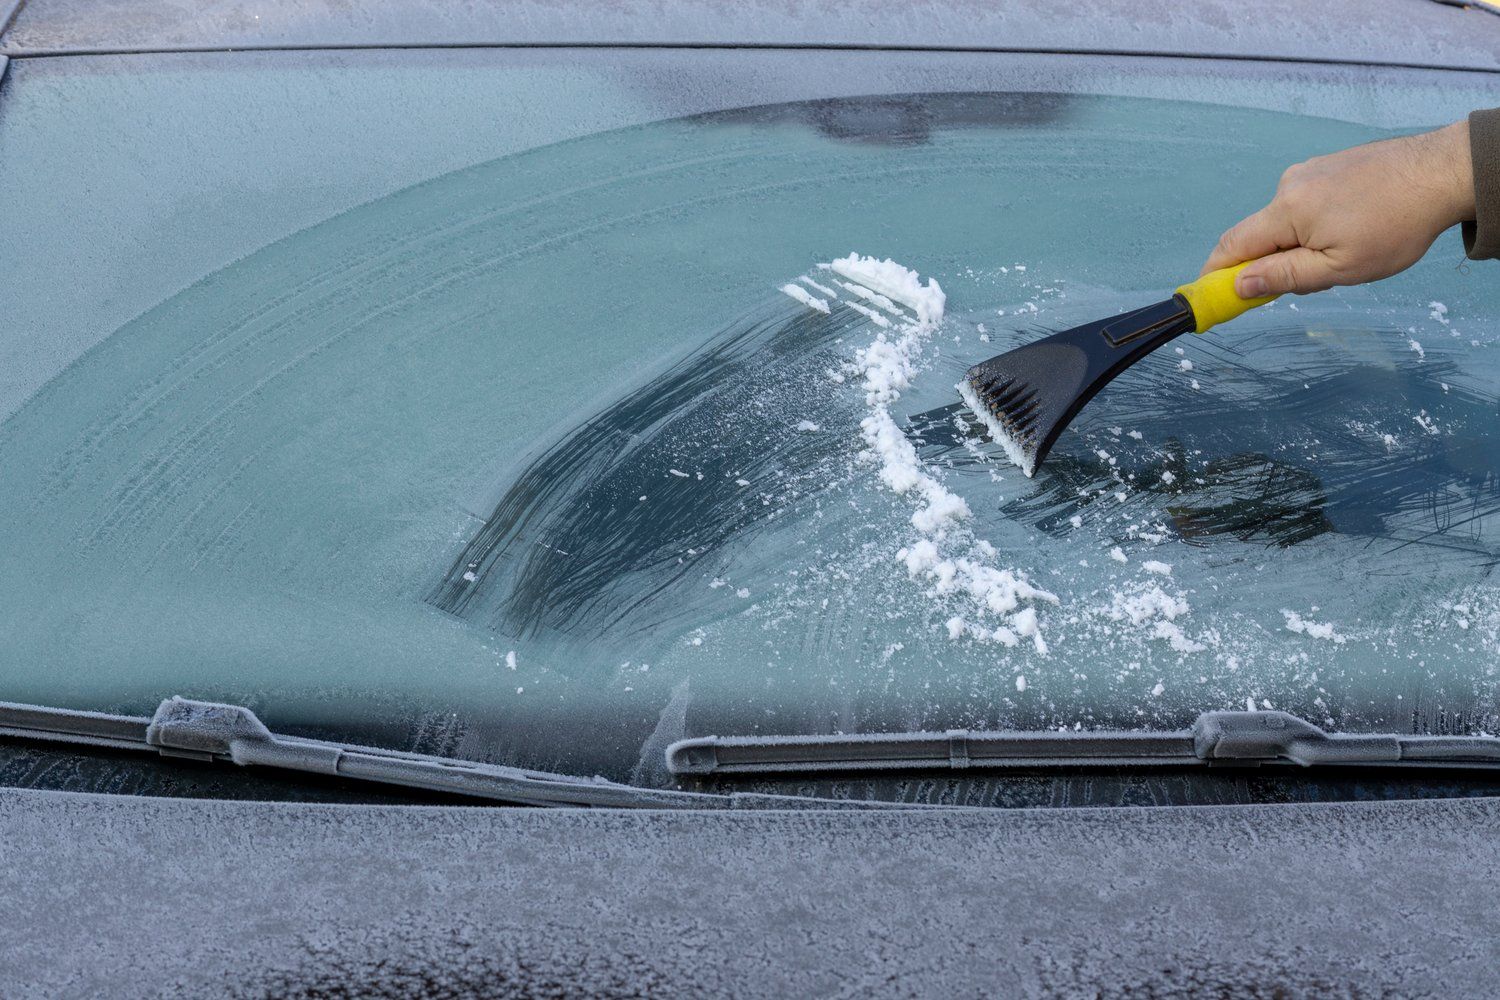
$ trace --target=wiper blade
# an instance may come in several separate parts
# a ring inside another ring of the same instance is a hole
[[[670,772],[694,776],[935,769],[1013,771],[1102,767],[1153,768],[1284,765],[1500,769],[1500,737],[1329,733],[1287,712],[1204,712],[1190,729],[1171,732],[994,732],[962,731],[784,737],[706,737],[678,741],[666,749]],[[643,788],[605,780],[276,734],[244,706],[172,698],[162,702],[152,717],[127,716],[0,702],[0,736],[81,744],[347,778],[523,805],[634,808],[915,808],[901,803],[746,793],[725,794]]]
[[[1167,732],[1107,731],[1080,732],[951,730],[943,732],[801,736],[709,737],[680,740],[667,748],[668,768],[678,775],[712,775],[950,769],[1014,770],[1106,767],[1153,768],[1284,765],[1305,766],[1500,768],[1500,737],[1330,733],[1287,712],[1203,712],[1190,729]]]
[[[402,752],[277,734],[268,729],[251,710],[241,706],[172,698],[162,702],[152,717],[125,716],[0,702],[0,736],[151,752],[167,756],[334,776],[524,805],[632,808],[886,808],[900,804],[753,794],[716,794],[643,788],[614,782],[459,759]]]

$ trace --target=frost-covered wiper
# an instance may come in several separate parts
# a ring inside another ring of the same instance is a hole
[[[969,731],[803,736],[708,737],[680,740],[667,748],[668,768],[678,775],[712,775],[950,769],[1019,770],[1099,767],[1160,768],[1273,765],[1383,767],[1500,768],[1500,738],[1485,736],[1450,736],[1331,733],[1284,711],[1203,712],[1190,729],[1167,732],[1107,731],[1079,732]]]
[[[178,757],[340,777],[526,805],[646,808],[769,808],[886,807],[887,803],[838,801],[790,796],[750,794],[711,794],[642,788],[595,778],[584,778],[452,758],[409,753],[282,735],[270,731],[251,710],[240,706],[173,698],[162,702],[152,717],[124,716],[0,702],[0,736],[91,745]]]
[[[785,737],[705,737],[674,742],[666,751],[668,768],[679,775],[759,774],[949,768],[954,769],[1012,770],[1100,767],[1195,767],[1277,765],[1321,765],[1500,769],[1500,738],[1485,736],[1410,736],[1391,734],[1330,734],[1288,713],[1268,712],[1204,712],[1191,729],[1173,732],[949,732]],[[719,794],[644,788],[605,780],[290,736],[272,732],[246,707],[174,698],[162,702],[153,716],[125,716],[0,702],[0,736],[72,743],[340,777],[524,805],[635,808],[904,808],[898,803],[744,793]]]

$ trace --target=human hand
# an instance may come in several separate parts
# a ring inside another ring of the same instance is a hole
[[[1200,273],[1254,260],[1236,279],[1236,292],[1243,298],[1316,291],[1378,280],[1402,271],[1417,261],[1445,229],[1475,217],[1474,183],[1467,120],[1431,132],[1372,143],[1295,164],[1284,171],[1272,202],[1225,232]]]

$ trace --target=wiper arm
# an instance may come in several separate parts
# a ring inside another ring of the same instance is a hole
[[[1287,712],[1208,712],[1200,715],[1191,729],[1167,732],[1102,731],[1088,732],[970,731],[805,736],[709,737],[680,740],[667,748],[668,768],[679,775],[748,774],[944,769],[1022,770],[1101,767],[1153,768],[1279,765],[1500,768],[1500,738],[1485,736],[1439,736],[1383,734],[1332,734]]]
[[[173,698],[162,702],[152,717],[124,716],[0,702],[0,736],[158,753],[167,756],[335,776],[525,805],[633,808],[882,808],[897,804],[754,794],[715,794],[642,788],[613,782],[446,757],[401,752],[276,734],[267,728],[251,710],[240,706]]]

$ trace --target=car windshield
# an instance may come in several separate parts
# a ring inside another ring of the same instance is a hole
[[[65,310],[72,274],[15,271],[25,323],[0,332],[11,368],[0,404],[0,685],[7,699],[145,713],[171,693],[251,705],[268,723],[333,736],[644,782],[666,742],[696,735],[966,728],[1172,728],[1211,708],[1277,708],[1338,730],[1493,728],[1500,540],[1500,284],[1466,268],[1452,233],[1416,268],[1388,282],[1280,302],[1145,360],[1092,403],[1030,480],[952,406],[965,368],[1033,337],[1160,300],[1195,274],[1219,229],[1258,206],[1286,162],[1394,133],[1333,118],[1169,100],[1047,92],[902,93],[761,105],[647,122],[486,157],[336,211],[144,302],[138,315],[85,336],[108,313]],[[13,177],[57,154],[58,110],[114,84],[108,73],[43,74],[14,72],[0,105],[0,160]],[[87,218],[64,232],[28,216],[0,246],[35,240],[90,269]],[[133,233],[142,283],[156,260],[195,252]],[[169,106],[178,79],[164,71],[132,93]],[[278,183],[241,165],[241,184]]]

